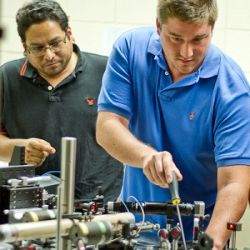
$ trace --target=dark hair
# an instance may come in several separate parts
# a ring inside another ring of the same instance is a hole
[[[216,0],[158,0],[157,12],[157,16],[160,23],[161,24],[162,24],[167,21],[167,18],[171,17],[175,17],[183,21],[191,22],[195,22],[208,21],[209,24],[213,27],[217,18],[218,14],[217,4]]]
[[[51,0],[34,0],[26,4],[21,8],[18,11],[16,15],[17,30],[20,37],[23,42],[26,40],[25,35],[26,31],[28,30],[31,25],[40,23],[48,20],[52,20],[57,22],[59,23],[62,30],[66,30],[68,26],[68,18],[66,14],[59,4],[58,2]]]

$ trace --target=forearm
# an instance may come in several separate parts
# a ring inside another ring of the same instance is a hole
[[[15,145],[23,145],[25,141],[25,139],[11,139],[4,135],[0,135],[0,160],[3,161],[9,162],[11,158],[13,151]]]
[[[226,229],[227,227],[227,222],[235,222],[239,221],[243,214],[246,208],[248,199],[248,192],[245,185],[235,182],[224,187],[218,192],[217,197],[215,208],[210,222],[206,232],[213,238],[216,246],[214,249],[218,250],[222,248],[226,243],[226,242],[230,236],[230,231]]]
[[[123,118],[111,113],[105,112],[100,112],[98,116],[97,123],[97,132],[96,134],[97,138],[97,142],[111,155],[118,160],[124,163],[139,167],[141,167],[145,158],[149,155],[156,153],[156,150],[149,146],[141,142],[128,130],[127,125],[127,121]]]

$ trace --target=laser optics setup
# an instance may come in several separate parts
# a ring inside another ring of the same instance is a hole
[[[61,149],[61,173],[60,178],[52,175],[35,176],[35,166],[25,165],[24,160],[24,152],[22,147],[16,147],[9,167],[0,167],[0,250],[30,250],[51,249],[64,250],[77,249],[81,250],[86,249],[118,249],[134,249],[189,250],[193,249],[208,250],[213,249],[213,239],[204,233],[204,221],[208,218],[205,214],[205,204],[202,200],[191,203],[182,203],[179,194],[177,177],[172,171],[172,182],[169,187],[172,200],[164,203],[151,202],[111,201],[105,203],[101,188],[97,186],[97,195],[91,200],[74,200],[75,166],[77,139],[70,137],[63,137]],[[136,223],[135,214],[140,214],[143,218],[147,215],[162,215],[167,217],[166,228],[161,228],[159,224],[148,222],[144,220]],[[193,217],[193,235],[192,240],[186,241],[182,223],[182,216]],[[242,229],[239,223],[228,223],[227,228],[233,232],[225,250],[235,250],[236,232]],[[145,242],[141,237],[146,232],[156,235],[156,242]],[[174,222],[174,217],[178,217],[178,223]]]

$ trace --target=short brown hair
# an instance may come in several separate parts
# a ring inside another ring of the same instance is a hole
[[[213,27],[217,19],[218,13],[217,3],[216,0],[158,0],[157,11],[157,17],[161,25],[168,20],[166,19],[170,17],[175,17],[183,21],[191,22],[200,22],[207,21]]]

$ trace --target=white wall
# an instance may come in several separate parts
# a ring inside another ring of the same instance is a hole
[[[108,55],[113,42],[118,35],[123,31],[132,27],[146,25],[154,25],[155,21],[155,7],[158,0],[58,0],[66,11],[70,18],[70,22],[77,42],[83,50]],[[219,19],[216,25],[213,42],[217,45],[224,51],[231,56],[240,64],[250,80],[250,69],[247,55],[250,55],[250,0],[218,0],[219,10]],[[1,62],[7,61],[21,55],[22,49],[19,38],[16,31],[15,16],[17,10],[26,0],[0,0],[2,3],[2,21],[6,29],[6,38],[1,45]]]
[[[113,42],[118,35],[123,31],[132,27],[146,25],[154,25],[155,21],[155,8],[157,0],[61,0],[59,1],[70,17],[70,22],[77,42],[82,50],[108,55]],[[249,62],[250,52],[250,0],[218,0],[219,10],[219,19],[216,25],[214,35],[214,43],[220,47],[224,51],[235,59],[242,67],[250,82],[250,66]],[[5,39],[0,44],[0,63],[22,56],[22,47],[16,31],[15,16],[17,9],[26,1],[22,0],[0,0],[2,6],[1,10],[2,20],[6,33]],[[250,208],[244,216],[243,232],[239,234],[238,246],[239,250],[246,246],[250,247]],[[227,208],[225,203],[225,210]]]

